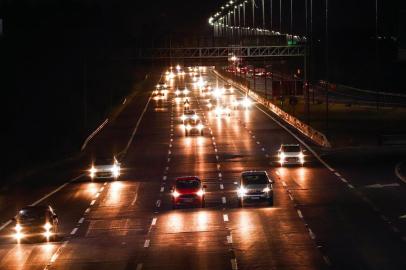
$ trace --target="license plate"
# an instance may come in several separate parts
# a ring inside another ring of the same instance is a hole
[[[251,197],[251,199],[255,200],[259,200],[261,198],[258,196],[254,196],[256,197]]]
[[[182,200],[185,202],[193,202],[193,198],[187,198]]]

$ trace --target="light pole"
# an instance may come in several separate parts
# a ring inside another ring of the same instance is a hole
[[[325,57],[326,77],[326,88],[325,92],[326,104],[326,136],[328,136],[329,130],[329,42],[328,21],[328,17],[329,11],[328,7],[329,1],[325,0]]]
[[[273,26],[273,0],[270,0],[270,28],[272,32]]]
[[[256,34],[255,31],[256,31],[255,28],[255,0],[252,0],[252,23],[254,34],[254,35]]]
[[[279,5],[279,23],[280,33],[282,33],[282,0],[278,1],[280,2]]]

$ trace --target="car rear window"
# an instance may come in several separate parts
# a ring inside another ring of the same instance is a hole
[[[19,213],[18,218],[21,220],[29,220],[33,219],[36,220],[40,220],[45,219],[46,215],[46,212],[41,210],[27,209],[25,210],[21,210]]]
[[[282,146],[282,151],[285,152],[300,152],[301,150],[300,151],[300,146],[297,146],[293,145],[291,146]]]
[[[267,176],[264,174],[252,174],[248,175],[243,175],[243,176],[242,180],[244,185],[257,184],[268,184],[269,182]]]
[[[176,188],[182,189],[191,188],[199,188],[200,186],[200,181],[195,179],[190,179],[192,180],[177,180],[176,183]]]

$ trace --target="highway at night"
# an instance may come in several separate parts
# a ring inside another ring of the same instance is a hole
[[[1,197],[1,218],[0,269],[248,269],[406,269],[406,188],[393,176],[387,177],[392,171],[391,160],[373,161],[369,165],[357,167],[349,165],[357,161],[357,157],[338,153],[326,156],[322,150],[289,128],[264,107],[250,99],[247,107],[236,106],[234,102],[245,97],[242,90],[230,85],[214,73],[213,67],[174,67],[154,71],[153,78],[125,104],[116,118],[102,127],[87,144],[81,162],[55,170],[44,176],[55,184],[34,183],[35,189],[28,186],[13,187]],[[59,229],[55,241],[15,240],[15,209],[20,209],[28,205],[51,205],[57,216]],[[273,202],[255,200],[241,202],[241,174],[246,171],[266,171],[272,183]],[[173,203],[175,179],[187,176],[197,176],[200,180],[205,204],[174,207]],[[116,157],[121,170],[117,179],[91,179],[89,171],[92,165],[89,161],[101,156]],[[279,150],[282,144],[293,145],[299,144],[304,153],[304,164],[281,166]],[[199,124],[198,130],[191,129],[186,135],[187,122],[182,117],[186,111],[194,111]]]

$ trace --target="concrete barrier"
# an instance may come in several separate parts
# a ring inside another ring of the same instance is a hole
[[[262,97],[247,87],[228,78],[224,76],[214,69],[213,68],[213,72],[219,77],[235,87],[243,91],[255,101],[261,104],[266,107],[286,123],[287,123],[316,144],[323,147],[330,148],[331,144],[330,143],[324,134],[318,131],[291,115],[287,113],[271,102],[263,97]]]

